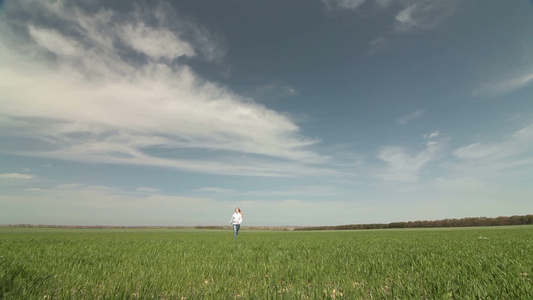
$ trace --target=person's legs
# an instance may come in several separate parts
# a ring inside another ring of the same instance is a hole
[[[236,233],[238,236],[240,228],[240,224],[235,225],[237,226]]]
[[[237,236],[238,231],[238,227],[236,227],[240,225],[234,224],[233,223],[234,237],[235,239]]]

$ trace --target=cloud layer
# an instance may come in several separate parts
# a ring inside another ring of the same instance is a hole
[[[217,38],[199,25],[181,19],[180,15],[167,6],[161,6],[149,13],[137,6],[130,12],[116,12],[109,10],[86,11],[62,1],[42,2],[25,1],[20,3],[10,2],[5,5],[5,18],[0,28],[2,43],[0,53],[4,62],[0,74],[1,136],[20,136],[39,141],[42,146],[37,149],[26,149],[25,154],[83,161],[163,166],[209,173],[278,176],[292,176],[308,164],[324,162],[327,158],[307,149],[318,141],[302,136],[297,125],[288,117],[238,95],[224,87],[200,77],[181,60],[185,58],[212,61],[219,59],[224,51],[217,48]],[[206,156],[183,159],[182,154],[191,150],[211,151],[211,155]],[[17,17],[28,13],[30,5],[33,16],[25,20]],[[169,155],[163,157],[153,153],[163,148]],[[291,169],[284,161],[289,161],[299,167]],[[176,25],[170,26],[169,19],[177,19]],[[310,173],[319,172],[309,167]],[[240,154],[251,155],[243,159]],[[51,22],[62,26],[50,26]]]
[[[423,116],[425,112],[425,110],[424,109],[420,109],[418,110],[413,112],[398,119],[398,123],[402,125],[406,124],[413,120],[417,119]]]
[[[510,174],[518,175],[529,172],[533,165],[533,159],[530,154],[533,152],[533,124],[514,132],[499,142],[479,142],[468,145],[455,150],[453,154],[460,162],[446,165],[463,176],[474,177],[480,179],[489,179],[499,178],[503,175],[509,176]]]
[[[497,81],[493,81],[488,83],[483,84],[477,89],[472,92],[473,96],[498,96],[518,90],[526,87],[533,83],[533,71],[525,72],[521,74],[515,75],[508,78],[504,78]]]
[[[33,179],[35,176],[31,174],[17,173],[3,173],[5,174],[0,174],[0,178],[7,179],[23,179],[21,180]]]
[[[440,151],[446,141],[445,139],[438,139],[439,134],[437,131],[429,134],[424,135],[425,140],[424,149],[421,150],[415,153],[411,153],[405,148],[397,146],[386,146],[381,148],[378,153],[377,157],[385,164],[385,168],[378,171],[375,177],[388,181],[411,182],[415,182],[419,180],[421,170],[429,163],[437,158]]]

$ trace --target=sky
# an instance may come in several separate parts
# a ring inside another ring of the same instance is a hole
[[[158,226],[227,225],[236,206],[244,212],[244,226],[291,226],[356,224],[453,218],[525,215],[533,212],[533,1],[384,0],[201,1],[51,1],[0,1],[0,224],[115,225],[153,225]]]

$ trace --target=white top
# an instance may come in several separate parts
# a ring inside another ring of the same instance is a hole
[[[243,219],[241,214],[237,212],[235,212],[232,216],[231,220],[230,221],[230,225],[237,224],[241,224]]]

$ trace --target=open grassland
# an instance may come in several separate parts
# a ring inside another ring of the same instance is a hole
[[[242,231],[238,239],[234,240],[230,231],[147,229],[78,229],[0,228],[0,299],[260,299],[533,299],[533,226],[513,227],[352,231],[288,232]]]

